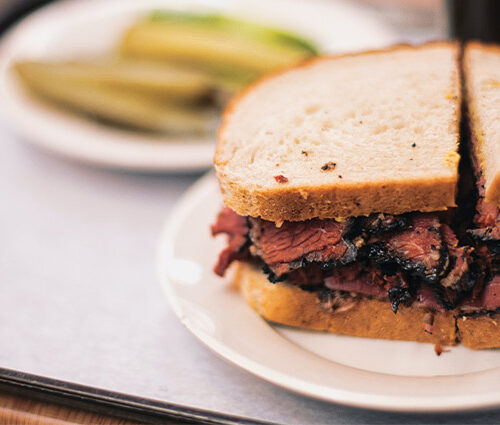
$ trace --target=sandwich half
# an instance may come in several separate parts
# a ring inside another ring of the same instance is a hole
[[[467,145],[471,160],[473,175],[471,180],[475,180],[475,185],[468,195],[468,202],[472,204],[472,219],[466,231],[469,237],[469,242],[475,249],[474,255],[478,269],[475,285],[475,292],[482,294],[468,309],[467,314],[462,310],[457,318],[458,335],[462,344],[476,348],[488,348],[500,346],[500,316],[498,309],[498,299],[500,299],[500,120],[500,46],[486,45],[471,41],[465,46],[463,58],[463,67],[468,130]]]
[[[459,132],[461,101],[459,46],[454,43],[431,43],[419,47],[399,46],[389,50],[316,59],[296,68],[268,77],[247,89],[228,107],[220,129],[214,163],[225,205],[212,228],[212,234],[228,234],[228,245],[220,255],[215,271],[221,277],[234,262],[233,279],[251,306],[266,319],[276,323],[355,336],[417,341],[454,345],[458,340],[457,318],[486,315],[500,307],[500,299],[483,309],[485,283],[476,284],[483,270],[473,243],[467,244],[458,230],[456,201],[459,176]],[[494,340],[488,346],[500,345],[500,331]],[[474,347],[477,343],[471,336],[468,345]]]

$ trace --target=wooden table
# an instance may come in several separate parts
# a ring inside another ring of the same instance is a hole
[[[174,418],[158,418],[153,417],[142,420],[127,418],[128,414],[124,412],[120,414],[121,418],[110,414],[93,412],[89,410],[69,407],[57,403],[42,401],[29,397],[0,392],[0,424],[17,425],[88,425],[92,424],[105,425],[129,425],[152,424],[162,423],[163,424],[193,424],[197,422],[189,422]]]
[[[133,422],[126,420],[82,410],[65,407],[57,404],[38,401],[33,399],[2,393],[0,393],[0,423],[12,425],[50,425],[96,424],[105,425],[126,425],[139,424],[140,422]]]

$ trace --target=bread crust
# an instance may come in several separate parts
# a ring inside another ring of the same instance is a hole
[[[282,283],[274,284],[270,283],[265,275],[253,265],[237,261],[234,273],[234,281],[250,306],[265,319],[275,323],[312,330],[323,331],[352,336],[423,342],[446,345],[456,345],[456,337],[455,318],[451,312],[434,313],[434,330],[432,335],[424,331],[425,324],[424,317],[428,312],[424,309],[400,306],[398,313],[394,314],[390,308],[389,303],[373,299],[363,298],[352,309],[342,312],[331,312],[323,310],[320,306],[316,294],[302,290],[295,286]]]
[[[413,211],[425,212],[443,210],[456,206],[455,201],[457,187],[458,171],[453,178],[421,178],[403,181],[396,180],[379,182],[374,179],[371,183],[357,184],[338,183],[321,186],[295,186],[291,183],[280,187],[268,188],[261,188],[254,185],[244,185],[231,180],[231,176],[225,173],[222,157],[223,135],[231,114],[240,101],[248,93],[264,82],[290,70],[286,69],[273,73],[252,84],[234,98],[225,111],[218,134],[218,141],[214,158],[216,172],[225,204],[239,214],[257,217],[272,221],[300,221],[317,217],[342,219],[352,216],[362,216],[380,212],[398,214]],[[431,46],[443,46],[456,48],[456,65],[458,70],[458,44],[453,42],[430,42],[417,47],[408,45],[396,45],[390,49],[315,58],[309,60],[291,69],[305,68],[319,61],[369,54],[382,54],[392,51],[422,49]],[[457,169],[460,156],[455,152],[450,152],[448,166]],[[457,107],[453,130],[457,136],[457,148],[461,108]],[[457,105],[461,102],[461,94],[460,79],[457,80],[458,94]]]
[[[500,314],[485,314],[480,316],[468,315],[470,316],[464,315],[457,318],[457,324],[458,334],[461,344],[472,349],[483,349],[500,347]]]
[[[473,41],[468,41],[466,45],[466,48],[474,48],[482,50],[496,53],[500,53],[500,44],[491,43],[476,41],[478,40],[471,40]]]
[[[257,217],[276,222],[283,220],[294,221],[301,221],[314,218],[326,219],[333,218],[341,221],[349,217],[363,216],[378,212],[394,214],[401,214],[411,211],[432,212],[455,206],[457,179],[440,179],[417,180],[401,182],[368,183],[361,185],[321,186],[280,189],[267,189],[249,188],[233,183],[220,172],[218,178],[225,205],[240,215]]]

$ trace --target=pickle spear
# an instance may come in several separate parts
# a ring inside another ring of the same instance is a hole
[[[272,43],[282,45],[287,45],[292,48],[306,52],[312,56],[320,54],[317,47],[310,41],[291,32],[269,27],[251,22],[216,14],[203,14],[186,11],[164,10],[156,10],[149,15],[149,20],[167,23],[178,23],[194,25],[201,27],[205,27],[239,34],[239,36],[250,38],[254,40],[260,40],[266,43]]]
[[[292,65],[317,54],[316,48],[308,41],[292,34],[256,24],[216,15],[203,15],[187,12],[164,11],[155,13],[147,19],[138,22],[129,29],[122,40],[120,47],[121,54],[126,57],[136,57],[160,60],[188,65],[199,68],[224,78],[244,84],[269,71]]]
[[[154,132],[169,133],[205,133],[214,129],[216,120],[214,111],[209,111],[191,106],[187,107],[163,101],[151,96],[144,95],[136,91],[97,82],[67,78],[64,73],[58,75],[51,72],[39,72],[41,68],[29,66],[22,63],[13,66],[24,85],[38,96],[69,108],[73,110],[98,119],[128,127]]]
[[[228,99],[246,85],[267,72],[292,65],[318,53],[314,45],[302,38],[287,32],[240,20],[217,15],[198,14],[189,12],[160,11],[140,20],[126,32],[119,46],[119,55],[113,54],[101,59],[80,60],[57,63],[31,61],[16,63],[14,68],[23,84],[38,96],[99,120],[154,132],[183,134],[212,132],[216,124],[218,107],[224,106]]]
[[[16,65],[17,71],[23,75],[29,75],[31,79],[36,78],[63,80],[70,83],[97,84],[107,85],[116,88],[123,88],[158,97],[164,97],[183,102],[198,102],[205,99],[212,94],[214,84],[213,79],[202,72],[162,63],[152,63],[147,61],[102,59],[90,61],[74,61],[61,63],[39,62],[21,62]]]

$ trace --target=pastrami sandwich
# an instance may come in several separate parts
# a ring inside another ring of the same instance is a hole
[[[475,330],[494,319],[500,301],[495,292],[498,270],[498,239],[485,239],[498,230],[498,217],[492,226],[479,212],[472,229],[461,219],[462,209],[456,205],[459,168],[461,94],[459,48],[456,43],[431,43],[419,47],[399,46],[390,50],[316,59],[301,66],[267,78],[249,88],[231,104],[224,117],[215,156],[215,166],[225,205],[212,228],[212,234],[228,234],[228,247],[221,253],[214,272],[222,276],[232,263],[233,277],[249,304],[267,320],[281,324],[356,336],[418,341],[452,345],[460,339],[471,348],[500,346],[500,327],[485,338],[475,336]],[[480,158],[487,149],[499,159],[498,130],[490,142],[474,143],[479,173],[486,178],[486,196],[496,208],[495,189],[489,189],[488,181],[499,182],[500,169],[489,171],[490,164]],[[480,120],[484,114],[478,105],[472,117],[472,127],[490,124]],[[471,69],[482,66],[472,59]]]

